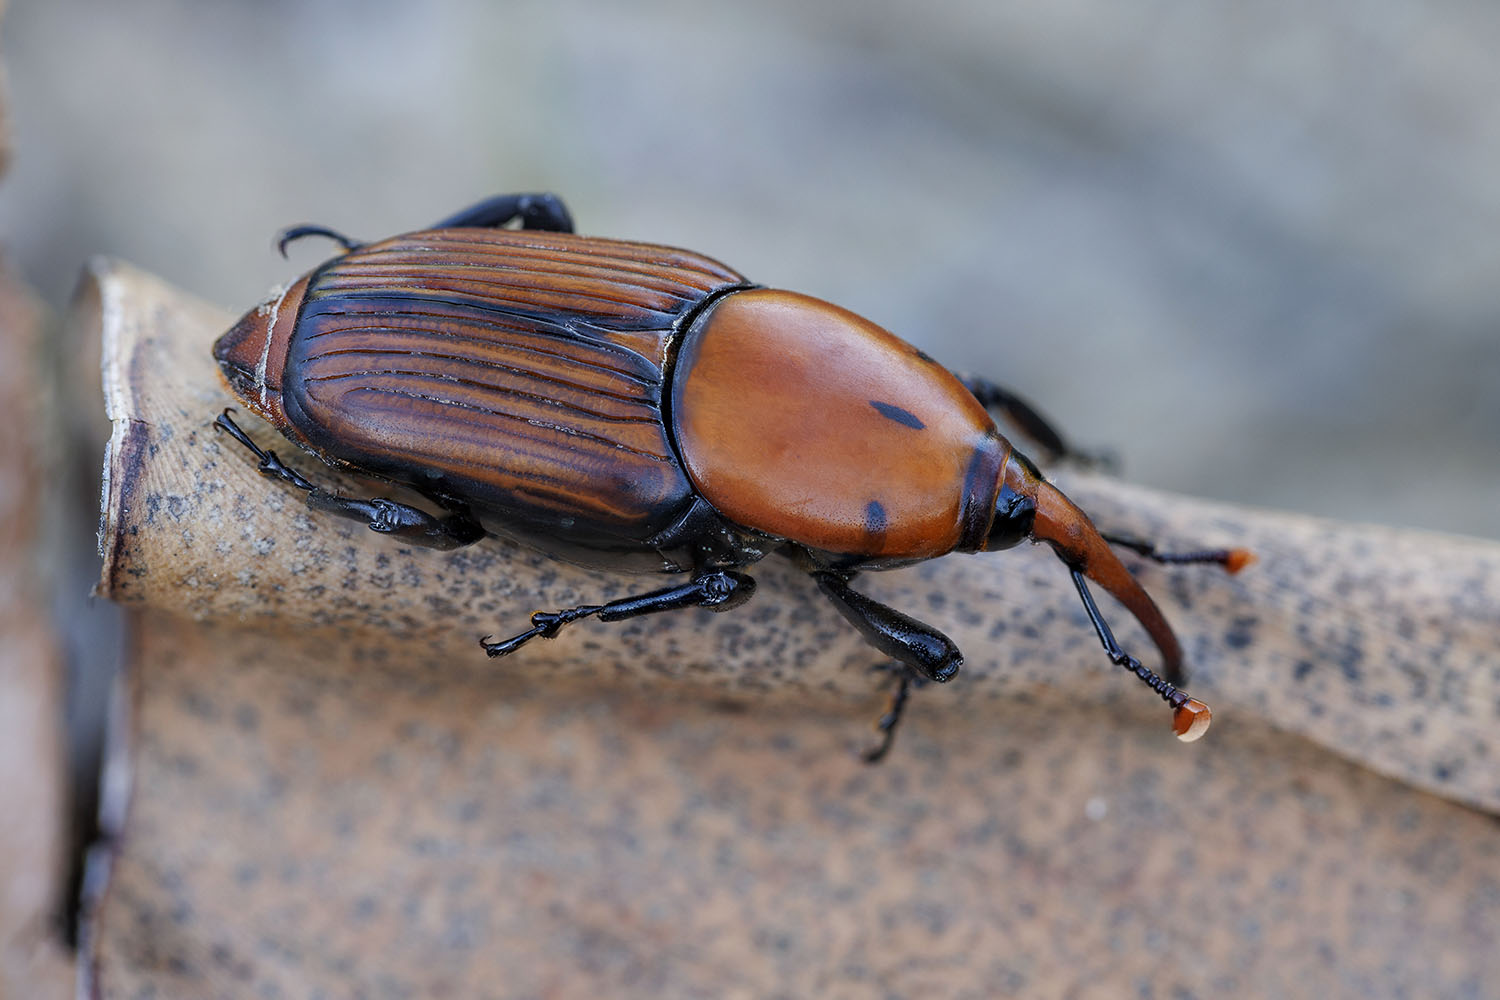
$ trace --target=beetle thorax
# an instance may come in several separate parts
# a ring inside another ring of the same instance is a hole
[[[982,548],[993,512],[999,470],[1007,447],[985,410],[949,371],[891,333],[848,311],[802,294],[755,288],[727,295],[709,308],[685,335],[673,375],[672,416],[675,439],[693,483],[705,498],[732,520],[812,549],[870,559],[895,560],[929,558],[952,550]]]

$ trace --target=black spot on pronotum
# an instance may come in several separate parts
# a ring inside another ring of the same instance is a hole
[[[879,536],[884,534],[887,528],[887,516],[883,505],[877,501],[873,500],[867,504],[865,512],[865,531],[872,536]]]
[[[923,421],[909,411],[895,405],[871,399],[871,405],[882,415],[905,426],[915,429],[925,429]]]

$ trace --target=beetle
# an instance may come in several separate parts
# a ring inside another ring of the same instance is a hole
[[[1173,708],[1176,735],[1190,742],[1207,731],[1211,710],[1182,691],[1182,652],[1166,618],[1109,547],[1118,543],[1161,562],[1211,562],[1235,572],[1252,558],[1242,549],[1167,554],[1140,540],[1104,534],[998,431],[992,413],[1005,417],[1053,457],[1077,457],[1058,432],[1019,396],[984,378],[961,378],[881,327],[838,306],[798,293],[761,287],[703,254],[664,246],[576,235],[567,207],[553,194],[514,194],[491,198],[418,232],[362,244],[323,226],[295,226],[279,234],[278,249],[308,235],[334,239],[344,250],[253,309],[215,343],[214,354],[233,395],[287,438],[332,466],[411,487],[434,503],[440,515],[389,499],[340,496],[317,486],[245,435],[226,410],[215,423],[255,454],[261,473],[305,492],[308,505],[416,545],[448,550],[500,534],[585,566],[687,575],[687,581],[610,602],[532,614],[530,628],[502,641],[479,640],[490,657],[503,656],[588,617],[607,622],[691,607],[728,611],[750,599],[756,583],[744,570],[772,552],[789,556],[869,643],[892,662],[897,679],[869,761],[888,752],[912,684],[953,680],[964,660],[945,634],[854,589],[854,576],[959,552],[998,551],[1028,540],[1048,543],[1066,565],[1109,659],[1135,673]],[[1150,635],[1163,661],[1162,677],[1120,649],[1085,582],[1097,582],[1129,610]]]

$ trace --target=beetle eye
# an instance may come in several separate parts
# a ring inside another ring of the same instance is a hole
[[[1036,510],[1035,500],[1016,491],[1008,484],[1003,484],[997,496],[995,516],[985,546],[985,551],[998,551],[1010,548],[1031,536]]]

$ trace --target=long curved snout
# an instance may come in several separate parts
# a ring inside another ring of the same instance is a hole
[[[1004,474],[1006,486],[1035,502],[1035,512],[1031,530],[1034,538],[1049,544],[1064,562],[1109,592],[1141,623],[1158,649],[1163,661],[1163,675],[1173,683],[1181,683],[1183,657],[1180,645],[1171,627],[1153,600],[1119,559],[1085,513],[1060,491],[1028,468],[1029,464],[1012,460],[1007,463]]]

